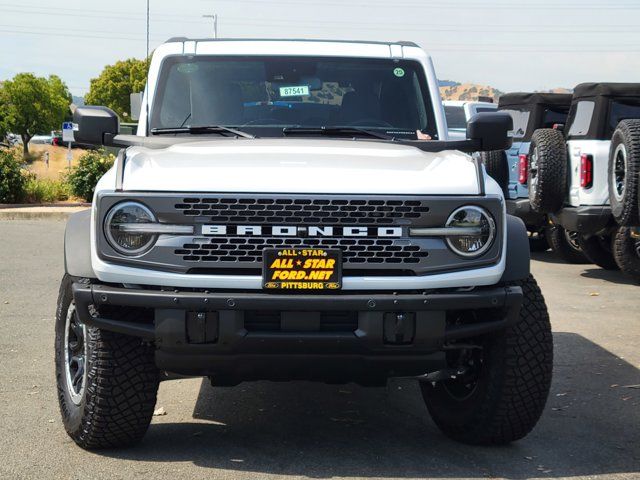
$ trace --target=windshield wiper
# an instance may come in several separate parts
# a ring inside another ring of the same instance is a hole
[[[356,127],[346,127],[323,126],[319,127],[284,127],[282,130],[283,134],[298,134],[302,135],[306,134],[317,135],[337,136],[350,135],[361,135],[386,140],[394,140],[394,137],[385,134],[362,128]]]
[[[240,137],[247,138],[255,138],[253,135],[233,128],[217,125],[212,125],[210,126],[193,126],[181,127],[159,128],[155,128],[151,129],[151,134],[156,135],[163,135],[187,133],[190,134],[200,134],[217,133],[222,135],[229,134]]]

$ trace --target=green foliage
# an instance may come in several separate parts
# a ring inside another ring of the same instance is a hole
[[[71,189],[71,193],[75,196],[83,198],[88,201],[92,201],[95,188],[98,181],[111,167],[115,160],[114,156],[102,150],[97,151],[89,151],[81,156],[78,164],[68,175],[67,180]]]
[[[28,179],[27,173],[22,167],[22,163],[19,151],[15,149],[0,149],[0,203],[16,203],[22,201],[25,193],[25,185]]]
[[[126,120],[130,115],[130,94],[143,91],[146,83],[148,68],[148,61],[131,58],[123,61],[119,61],[112,65],[106,66],[99,76],[91,80],[89,92],[85,98],[86,105],[101,105],[106,106],[115,111],[122,120]]]
[[[8,131],[18,134],[22,137],[24,153],[28,154],[28,143],[35,134],[44,133],[59,128],[68,112],[68,108],[71,102],[71,96],[64,82],[58,76],[38,77],[29,73],[19,73],[11,80],[4,81],[0,89],[0,117],[2,124],[0,131]]]
[[[63,180],[39,179],[31,173],[27,178],[24,190],[24,198],[27,203],[49,203],[67,200],[71,195],[71,186]]]

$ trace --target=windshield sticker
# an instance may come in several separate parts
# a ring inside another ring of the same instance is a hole
[[[404,76],[405,74],[405,72],[403,68],[398,67],[393,70],[394,75],[399,78]]]
[[[304,85],[302,86],[294,86],[280,87],[279,92],[280,90],[280,97],[304,96],[310,96],[309,86]]]
[[[199,67],[196,63],[180,63],[177,68],[180,73],[189,74],[193,73],[197,71],[198,71]]]

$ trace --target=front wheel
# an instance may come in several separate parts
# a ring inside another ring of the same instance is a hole
[[[518,322],[500,332],[485,335],[476,342],[470,342],[471,348],[449,351],[448,358],[451,367],[463,373],[454,378],[436,382],[422,382],[421,387],[426,405],[435,423],[447,436],[464,443],[480,445],[503,444],[523,438],[533,429],[543,412],[551,385],[553,361],[553,341],[547,308],[540,290],[533,277],[514,283],[522,288],[524,296]]]
[[[636,227],[619,227],[615,235],[613,242],[613,253],[615,261],[621,271],[635,279],[640,281],[640,228]]]
[[[615,261],[613,253],[611,236],[607,235],[594,235],[587,237],[583,236],[579,236],[578,239],[579,244],[586,257],[594,264],[606,270],[616,270],[619,268]]]
[[[82,448],[91,449],[128,446],[141,440],[151,422],[160,376],[155,366],[153,348],[137,338],[105,331],[84,325],[79,319],[71,291],[72,279],[66,274],[61,283],[56,315],[55,334],[55,359],[57,390],[60,409],[64,426],[69,436]]]
[[[576,232],[569,231],[558,225],[554,225],[554,226],[547,228],[546,235],[552,250],[555,254],[568,263],[575,264],[585,264],[590,263],[583,253],[578,241],[579,234]]]

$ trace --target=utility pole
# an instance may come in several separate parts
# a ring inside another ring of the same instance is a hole
[[[218,37],[218,15],[216,14],[212,14],[210,15],[202,15],[203,18],[211,18],[213,22],[213,24],[214,38],[217,39]]]
[[[150,14],[149,16],[150,8],[149,6],[150,0],[147,0],[146,5],[146,60],[148,63],[149,53],[149,41],[150,21]]]

